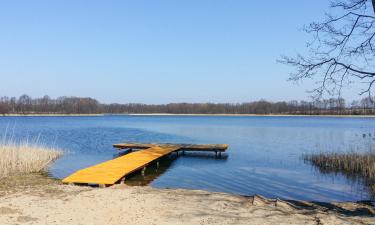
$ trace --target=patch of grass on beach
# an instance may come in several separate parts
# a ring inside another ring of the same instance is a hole
[[[4,142],[0,144],[0,179],[13,175],[17,175],[21,174],[41,172],[45,171],[49,164],[59,158],[62,154],[61,150],[56,149],[35,144],[30,144],[26,142],[18,144],[10,142]]]

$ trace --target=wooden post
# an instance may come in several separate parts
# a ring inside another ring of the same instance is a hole
[[[142,172],[142,176],[145,176],[146,167],[143,167]]]
[[[105,188],[106,186],[106,184],[99,184],[98,186],[101,188]]]
[[[185,155],[185,151],[182,151],[182,155]]]

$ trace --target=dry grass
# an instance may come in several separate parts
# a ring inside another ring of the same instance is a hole
[[[354,180],[361,179],[365,184],[365,185],[369,186],[375,196],[375,151],[372,150],[365,153],[348,152],[344,153],[323,153],[304,155],[304,160],[308,161],[318,168],[320,172],[325,173],[341,173]]]
[[[375,152],[361,153],[357,153],[351,152],[349,153],[323,153],[308,155],[305,156],[304,159],[310,161],[315,165],[328,170],[340,172],[344,172],[352,174],[357,174],[369,179],[375,181]]]
[[[23,143],[19,144],[4,142],[0,144],[0,178],[9,177],[7,176],[27,173],[40,172],[45,170],[49,164],[61,156],[62,152],[56,149],[51,148],[33,144]]]

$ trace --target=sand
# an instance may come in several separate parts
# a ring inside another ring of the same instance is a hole
[[[337,203],[321,204],[305,202],[287,202],[279,200],[266,199],[260,196],[246,197],[227,194],[193,190],[156,189],[151,187],[133,187],[121,184],[106,188],[95,188],[79,186],[63,185],[59,181],[44,178],[36,175],[26,180],[27,177],[4,180],[0,181],[0,225],[15,224],[94,224],[101,225],[136,224],[140,225],[161,224],[296,224],[375,224],[375,211],[373,207],[365,204],[355,203]]]

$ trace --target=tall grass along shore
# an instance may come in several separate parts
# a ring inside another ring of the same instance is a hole
[[[364,181],[365,185],[369,186],[375,197],[375,151],[371,150],[364,153],[353,152],[339,153],[323,153],[304,155],[304,159],[312,164],[318,168],[320,172],[325,173],[341,173],[345,175],[350,178],[357,180],[358,178]]]
[[[60,150],[35,144],[30,144],[26,142],[18,144],[13,142],[4,142],[0,144],[0,179],[13,175],[22,174],[27,173],[40,172],[44,171],[50,163],[59,158],[63,154]]]

